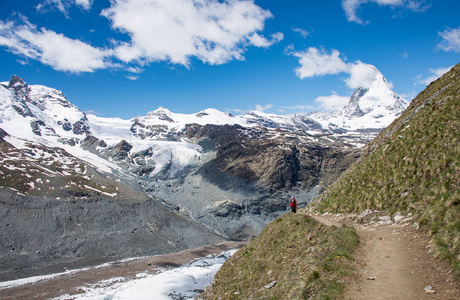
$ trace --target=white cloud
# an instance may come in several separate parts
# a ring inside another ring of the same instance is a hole
[[[235,59],[244,61],[244,54],[249,46],[267,48],[283,40],[284,35],[279,32],[266,37],[262,35],[266,20],[272,17],[271,13],[254,4],[253,0],[231,0],[222,2],[218,0],[111,0],[109,8],[102,11],[102,15],[111,20],[112,28],[128,35],[131,39],[127,41],[112,41],[110,49],[96,48],[79,40],[71,39],[48,29],[38,29],[24,17],[18,16],[20,20],[7,22],[0,21],[0,45],[6,46],[8,50],[24,58],[35,59],[58,70],[77,73],[112,67],[123,69],[135,74],[140,73],[145,66],[152,62],[164,61],[189,67],[191,58],[195,58],[212,65],[223,64]],[[43,12],[55,8],[67,16],[68,10],[73,4],[85,9],[90,9],[94,0],[44,0],[35,8]],[[124,62],[116,64],[110,61],[119,61]]]
[[[308,48],[306,51],[302,51],[298,52],[294,51],[292,47],[289,47],[286,52],[288,55],[292,55],[298,58],[300,65],[295,71],[298,77],[302,79],[309,77],[326,75],[329,74],[337,74],[346,71],[348,67],[346,63],[340,57],[340,52],[333,49],[330,54],[313,47]]]
[[[75,0],[75,4],[86,10],[89,10],[91,7],[93,0]]]
[[[295,71],[298,77],[302,79],[310,77],[328,75],[326,74],[335,75],[345,73],[350,76],[343,80],[350,89],[363,88],[370,88],[385,89],[387,88],[392,89],[392,84],[386,80],[379,70],[375,66],[358,61],[352,62],[346,62],[345,58],[342,59],[340,52],[336,50],[332,50],[330,54],[323,50],[321,51],[315,48],[308,48],[306,51],[296,52],[291,45],[286,48],[286,54],[296,56],[299,60],[300,66]],[[339,110],[345,106],[351,97],[340,96],[336,93],[332,91],[332,95],[319,97],[315,100],[322,109],[329,110]]]
[[[333,111],[339,110],[346,106],[350,100],[350,97],[336,95],[338,94],[334,92],[329,96],[322,96],[315,99],[315,102],[318,102],[320,107],[326,110]]]
[[[111,51],[93,47],[78,40],[74,40],[52,31],[44,29],[39,30],[22,16],[21,24],[14,22],[6,22],[0,21],[0,45],[7,47],[9,51],[22,57],[38,60],[44,64],[48,65],[57,70],[75,73],[86,72],[92,72],[97,69],[101,69],[113,66],[106,60]]]
[[[445,31],[437,33],[443,38],[442,42],[438,44],[438,48],[439,48],[445,51],[449,51],[460,52],[460,27],[459,27],[455,29],[446,29]]]
[[[284,39],[284,35],[282,33],[278,33],[271,35],[272,39],[270,40],[264,37],[259,35],[258,33],[254,33],[253,35],[248,38],[249,40],[254,46],[259,47],[267,48],[273,45],[274,44],[279,42]]]
[[[325,50],[318,50],[317,48],[311,47],[304,51],[296,52],[292,46],[288,46],[285,54],[296,56],[299,60],[300,66],[294,70],[297,76],[302,79],[316,76],[333,75],[343,73],[347,73],[351,76],[345,80],[347,86],[353,89],[360,87],[369,88],[371,84],[377,82],[386,84],[390,88],[392,88],[391,83],[387,82],[381,73],[375,66],[358,61],[351,63],[345,62],[346,59],[342,59],[339,51],[333,49],[329,55]]]
[[[104,10],[101,14],[112,22],[112,27],[130,36],[131,40],[127,42],[121,42],[116,45],[115,53],[118,58],[125,62],[135,61],[139,63],[147,63],[155,61],[167,61],[174,64],[189,66],[191,57],[195,57],[204,62],[212,65],[225,63],[234,59],[243,60],[243,55],[247,46],[268,47],[284,38],[281,33],[274,33],[270,39],[258,33],[264,29],[265,21],[272,17],[271,13],[256,5],[251,0],[221,2],[214,0],[112,0],[110,8]]]
[[[349,64],[349,68],[347,72],[351,75],[345,81],[350,88],[355,89],[361,87],[368,88],[372,85],[377,82],[379,83],[384,82],[391,90],[392,84],[386,81],[383,76],[380,72],[375,66],[357,61],[357,62]]]
[[[301,37],[304,38],[304,39],[308,37],[310,33],[307,31],[301,28],[293,28],[293,31],[300,34]]]
[[[137,80],[139,77],[139,76],[132,75],[129,75],[125,77],[133,81]]]
[[[369,21],[364,21],[356,14],[362,4],[371,3],[375,3],[381,6],[389,6],[394,9],[398,7],[404,8],[413,11],[418,12],[422,12],[428,9],[431,5],[425,5],[425,0],[342,0],[342,7],[345,11],[346,15],[348,21],[353,22],[360,24],[365,24]]]
[[[85,10],[89,10],[91,7],[94,0],[45,0],[36,6],[36,9],[40,12],[44,13],[50,10],[56,9],[68,17],[68,12],[69,8],[73,5],[76,5]]]
[[[318,50],[317,48],[311,47],[304,51],[297,52],[290,46],[288,46],[286,54],[296,56],[299,60],[300,66],[295,69],[296,75],[301,79],[317,76],[332,75],[343,73],[347,73],[351,76],[345,80],[348,86],[353,89],[360,87],[368,88],[375,82],[384,82],[390,88],[392,88],[391,84],[384,79],[383,76],[377,68],[373,66],[359,61],[359,60],[353,63],[348,63],[339,56],[341,56],[339,51],[333,49],[329,55],[325,50]]]
[[[415,80],[418,84],[424,85],[428,86],[431,82],[439,78],[450,70],[453,66],[449,66],[451,67],[442,67],[435,69],[429,69],[429,74],[424,76],[423,74],[418,75]]]
[[[403,51],[399,56],[403,58],[403,59],[407,59],[409,56],[407,51]]]
[[[264,106],[256,104],[255,107],[256,107],[256,111],[263,112],[266,110],[270,109],[274,106],[272,104],[268,104]]]

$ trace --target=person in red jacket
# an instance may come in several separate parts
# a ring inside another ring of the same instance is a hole
[[[290,201],[290,206],[293,213],[296,213],[297,203],[295,198],[293,196]]]

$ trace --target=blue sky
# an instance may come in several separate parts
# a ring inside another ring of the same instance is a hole
[[[460,61],[460,0],[258,0],[252,1],[178,0],[0,0],[0,81],[8,81],[14,73],[30,84],[40,84],[62,90],[69,100],[84,111],[92,111],[102,116],[128,118],[144,115],[162,105],[177,113],[194,113],[210,107],[237,114],[257,109],[268,113],[287,114],[340,108],[365,76],[369,66],[374,66],[393,84],[393,90],[409,100],[426,87],[427,83]]]

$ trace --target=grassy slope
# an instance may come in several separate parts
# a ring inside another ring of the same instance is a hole
[[[351,253],[357,246],[359,242],[357,234],[352,228],[346,227],[339,228],[326,226],[305,215],[289,213],[269,224],[260,235],[226,262],[216,276],[212,285],[197,299],[326,299],[335,298],[343,291],[347,277],[351,276],[350,260],[353,260]],[[273,281],[277,281],[276,285],[268,289],[263,287]]]
[[[460,63],[441,78],[431,84],[414,99],[404,114],[380,134],[373,142],[368,145],[359,161],[347,170],[338,181],[327,190],[318,200],[317,209],[321,211],[350,212],[358,212],[368,209],[374,209],[392,212],[405,211],[413,213],[421,226],[428,231],[437,247],[439,255],[453,263],[456,269],[460,270],[460,110]]]

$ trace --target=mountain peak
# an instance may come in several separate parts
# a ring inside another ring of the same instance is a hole
[[[171,118],[171,116],[172,112],[170,110],[162,106],[157,109],[153,111],[148,112],[146,116],[148,118],[156,118],[160,120],[169,122],[171,123],[175,121]]]
[[[392,84],[386,80],[384,76],[373,66],[372,67],[371,72],[354,91],[347,106],[344,107],[338,114],[350,118],[359,118],[369,114],[384,115],[389,114],[393,114],[393,115],[402,113],[408,105],[408,102],[392,90]]]
[[[13,75],[9,82],[8,87],[9,88],[19,88],[26,87],[27,85],[22,78],[18,77],[17,75]]]

